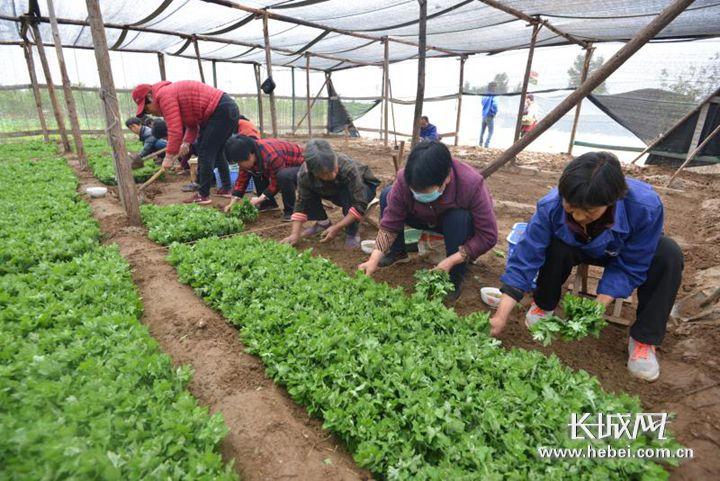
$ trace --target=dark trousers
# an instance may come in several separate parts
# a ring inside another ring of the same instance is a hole
[[[635,321],[630,330],[630,335],[636,340],[647,344],[660,345],[665,335],[667,320],[675,300],[681,281],[684,262],[682,251],[675,241],[668,237],[662,236],[650,265],[645,283],[637,289],[638,304]],[[562,286],[567,279],[573,267],[582,263],[601,266],[606,266],[609,259],[591,259],[578,248],[570,246],[554,237],[546,252],[545,263],[540,269],[534,294],[535,303],[543,310],[554,310],[560,299]]]
[[[409,217],[405,220],[406,225],[416,229],[427,230],[439,233],[444,236],[445,247],[447,256],[457,253],[459,249],[474,233],[474,227],[471,213],[464,209],[452,209],[443,213],[439,225],[431,227],[419,220]],[[467,270],[467,263],[462,263],[452,268],[450,272],[450,279],[456,287],[460,286]],[[390,253],[394,254],[405,252],[405,242],[404,231],[401,231],[392,245]],[[381,219],[387,204],[387,198],[392,186],[389,186],[383,189],[380,197]]]
[[[224,153],[224,147],[227,140],[231,135],[237,132],[239,117],[239,110],[237,104],[227,94],[223,94],[215,110],[204,127],[200,131],[196,148],[198,157],[198,172],[199,194],[204,197],[208,196],[212,185],[215,179],[213,169],[218,169],[223,189],[228,191],[232,188],[228,163]]]
[[[301,167],[288,167],[281,169],[277,174],[277,184],[282,196],[284,214],[292,214],[294,210],[297,182],[297,174],[300,168]],[[262,176],[253,175],[253,179],[256,190],[256,194],[259,195],[269,186],[269,178]],[[277,207],[278,203],[273,197],[264,202],[267,205]]]
[[[306,211],[309,220],[319,221],[323,221],[328,219],[326,212],[322,204],[322,200],[326,199],[341,207],[344,216],[346,216],[352,206],[352,198],[348,186],[344,186],[336,195],[330,196],[322,196],[314,192],[306,201]],[[374,199],[378,184],[365,183],[366,191],[366,201],[369,203]],[[347,227],[345,231],[349,237],[353,237],[357,235],[359,227],[359,223],[357,221]]]

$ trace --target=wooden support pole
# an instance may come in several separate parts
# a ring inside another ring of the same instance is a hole
[[[463,96],[464,76],[464,66],[468,56],[460,56],[460,62],[459,85],[457,104],[457,113],[455,134],[454,143],[456,147],[459,143],[459,137],[461,118],[461,113]]]
[[[44,139],[45,142],[49,142],[49,138],[48,129],[44,113],[42,107],[42,101],[37,79],[31,47],[27,41],[25,41],[22,46],[25,58],[32,87],[36,108]]]
[[[590,42],[585,49],[585,57],[581,74],[580,83],[584,82],[587,78],[593,53],[595,49]],[[571,131],[568,149],[568,154],[572,155],[573,148],[581,110],[582,102],[581,100],[577,105],[574,116],[573,125]]]
[[[317,100],[320,96],[323,90],[328,83],[329,77],[326,75],[325,81],[318,91],[317,93],[309,104],[307,112],[303,116],[298,123],[293,129],[293,133],[297,131],[300,127],[303,122],[307,117],[308,121],[308,126],[310,121],[312,109]]]
[[[296,89],[295,80],[295,67],[291,67],[291,86],[292,92],[291,90],[292,104],[291,111],[292,125],[295,126],[296,116],[296,92],[295,87]]]
[[[269,36],[268,21],[268,16],[266,12],[263,16],[263,29],[265,49],[266,65],[267,74],[270,79],[272,79],[272,62]],[[274,90],[269,94],[270,100],[270,108],[272,132],[273,137],[278,137],[277,120],[277,115]]]
[[[165,58],[163,53],[158,52],[157,54],[159,70],[161,80],[163,81],[167,80],[166,79]]]
[[[213,87],[217,88],[217,71],[216,60],[212,60],[211,63],[212,67],[213,83]]]
[[[526,65],[520,97],[514,137],[514,141],[517,141],[520,137],[524,108],[529,84],[529,80],[532,69],[532,65],[535,47],[537,39],[541,26],[540,22],[535,22],[532,24],[533,32],[532,30],[531,41],[529,47]]]
[[[64,121],[63,111],[58,100],[54,85],[50,68],[40,33],[36,24],[31,24],[30,27],[39,56],[49,95],[61,141],[64,153],[69,153],[71,150]]]
[[[331,86],[332,82],[331,77],[331,71],[325,71],[325,84],[328,102],[326,112],[326,134],[330,134],[330,117],[329,119],[330,111],[330,105],[329,105],[331,94]]]
[[[495,160],[486,166],[482,173],[483,177],[488,177],[506,163],[512,159],[520,152],[554,124],[603,82],[629,58],[687,8],[695,0],[675,0],[641,30],[597,70],[593,73],[574,91],[540,121],[535,128],[516,142]]]
[[[203,68],[202,64],[202,60],[200,55],[199,48],[196,35],[192,37],[192,42],[194,49],[197,61],[199,73],[200,74],[201,82],[205,83],[205,77]]]
[[[310,57],[306,52],[306,111],[305,115],[308,119],[308,136],[312,138],[312,105],[310,97]],[[298,128],[302,120],[297,124]]]
[[[691,145],[691,150],[684,161],[667,182],[666,187],[670,187],[671,184],[679,174],[694,158],[704,147],[712,139],[720,132],[720,124],[713,131],[709,133],[703,141],[697,145],[694,141]],[[702,124],[698,123],[696,127],[696,131],[698,130],[702,131],[703,126],[705,122],[705,118],[702,118]],[[692,145],[696,145],[694,149]]]
[[[383,100],[384,104],[383,115],[384,131],[383,136],[384,146],[388,147],[389,133],[389,103],[390,101],[389,94],[389,43],[387,37],[383,38],[384,50],[383,73]]]
[[[676,128],[683,123],[693,115],[715,96],[720,95],[720,87],[707,96],[695,107],[688,112],[657,138],[653,141],[639,154],[631,162],[631,164],[635,164],[639,159],[662,141]]]
[[[255,75],[257,92],[258,112],[258,119],[260,131],[262,136],[265,137],[264,121],[263,104],[261,86],[261,79],[260,64],[254,64],[253,66]]]
[[[123,135],[118,101],[112,74],[107,42],[105,34],[99,0],[86,0],[88,15],[100,81],[100,96],[102,100],[106,119],[108,141],[112,148],[119,193],[121,202],[125,210],[130,225],[138,226],[142,224],[139,208],[139,201],[130,164],[128,157]]]
[[[53,0],[46,0],[50,19],[52,33],[63,87],[64,97],[66,104],[78,160],[81,168],[84,169],[88,168],[79,121],[78,114],[73,92],[72,93],[71,84],[67,70],[56,16],[54,8]]]
[[[425,83],[426,38],[427,26],[427,0],[418,0],[419,6],[419,31],[418,64],[418,72],[416,98],[413,123],[413,133],[411,147],[415,146],[419,140],[420,129],[419,122],[422,115],[424,97]]]

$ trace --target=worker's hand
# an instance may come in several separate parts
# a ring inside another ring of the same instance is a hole
[[[338,235],[341,229],[336,225],[331,225],[331,226],[321,233],[321,238],[320,242],[323,243],[330,241]]]
[[[184,142],[183,144],[182,142],[179,152],[179,156],[185,156],[189,153],[190,149],[190,144],[186,142]]]
[[[606,307],[614,300],[614,298],[608,295],[604,294],[598,294],[596,297],[596,301]]]
[[[436,265],[435,269],[437,270],[441,270],[449,273],[452,268],[456,265],[453,258],[451,257],[446,257],[446,258]]]
[[[299,236],[295,235],[291,235],[287,237],[286,237],[280,241],[280,242],[284,244],[288,244],[292,246],[296,245],[300,238]]]
[[[178,156],[174,155],[166,155],[166,156],[162,163],[162,168],[166,170],[171,168]]]
[[[231,211],[232,207],[236,202],[238,199],[237,197],[233,196],[230,201],[230,203],[223,208],[223,210],[225,213],[229,213]]]
[[[259,208],[260,204],[266,199],[263,194],[260,196],[256,196],[251,198],[250,200],[251,204],[257,208]]]
[[[371,276],[377,271],[379,262],[383,255],[383,254],[380,250],[374,249],[367,261],[358,265],[358,269],[366,274],[366,275]]]
[[[506,325],[507,321],[507,317],[503,316],[499,313],[495,313],[491,318],[489,322],[490,322],[490,332],[491,336],[496,337],[500,335]]]

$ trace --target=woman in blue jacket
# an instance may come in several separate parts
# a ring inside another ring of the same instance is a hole
[[[572,267],[581,263],[603,266],[604,272],[597,289],[597,301],[607,306],[616,298],[627,298],[636,288],[638,296],[636,320],[630,329],[628,369],[632,375],[652,382],[659,377],[659,367],[654,347],[660,345],[665,335],[667,320],[681,282],[684,259],[677,242],[663,235],[663,206],[659,197],[648,184],[624,176],[618,160],[612,153],[596,152],[581,155],[569,163],[561,175],[558,187],[538,202],[536,212],[528,224],[525,236],[517,245],[501,278],[503,295],[497,311],[491,320],[492,334],[497,335],[501,332],[513,307],[531,287],[537,274],[537,287],[534,291],[534,301],[526,316],[525,324],[529,326],[552,313],[559,302],[562,286],[570,274]]]

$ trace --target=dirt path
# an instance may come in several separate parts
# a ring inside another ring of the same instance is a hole
[[[368,480],[372,476],[357,467],[351,457],[337,440],[322,428],[320,421],[309,418],[305,410],[294,403],[283,389],[276,386],[264,373],[264,367],[259,359],[246,353],[236,330],[217,313],[205,305],[188,286],[179,283],[174,268],[165,261],[166,250],[149,240],[144,229],[126,226],[124,212],[115,196],[88,201],[102,229],[105,243],[116,243],[132,268],[134,280],[143,299],[144,309],[142,321],[175,363],[191,365],[195,372],[189,390],[213,412],[221,412],[230,431],[222,447],[226,460],[233,459],[243,481],[294,480],[323,481],[351,481]],[[87,185],[99,185],[91,175],[78,171],[82,192]]]
[[[557,342],[546,349],[533,342],[520,321],[525,311],[517,310],[502,337],[503,344],[553,353],[574,369],[584,369],[597,377],[606,390],[618,393],[624,392],[639,396],[647,412],[674,412],[677,416],[670,428],[684,445],[695,449],[695,459],[672,471],[671,480],[682,481],[720,479],[720,384],[720,363],[716,349],[720,342],[720,323],[684,325],[671,324],[665,341],[659,352],[663,374],[656,383],[648,384],[630,377],[626,368],[627,329],[613,325],[606,328],[600,338],[571,343]],[[666,210],[666,232],[680,243],[686,258],[686,266],[679,298],[698,287],[694,277],[698,271],[720,265],[720,209],[702,209],[720,198],[717,178],[684,173],[679,180],[684,192],[660,191]],[[526,221],[534,211],[536,201],[556,185],[562,164],[566,159],[559,155],[524,153],[519,156],[521,165],[533,164],[533,168],[519,171],[499,170],[487,182],[495,200],[500,234],[498,249],[507,252],[506,236],[515,222]],[[479,287],[496,284],[504,269],[505,259],[488,253],[471,267],[461,298],[454,307],[461,315],[487,309],[479,298]],[[385,182],[390,182],[394,174],[389,150],[377,143],[333,141],[338,149],[370,165],[377,176]],[[350,273],[367,257],[360,252],[347,252],[339,239],[328,244],[319,244],[312,240],[302,241],[298,249],[312,248],[314,253],[330,259]],[[414,270],[432,265],[428,259],[416,259],[409,263],[380,271],[375,275],[378,281],[411,288]],[[152,189],[148,196],[156,204],[178,203],[188,195],[180,191],[180,185],[187,182],[186,177],[170,177]],[[280,212],[269,212],[247,228],[265,237],[278,240],[287,235],[289,226],[280,222]],[[455,151],[456,155],[473,165],[480,166],[493,158],[499,151],[484,149],[462,148]],[[187,332],[197,337],[185,338],[185,344],[207,342],[190,324],[178,321],[182,327],[171,327],[163,334],[176,340]],[[662,186],[668,173],[658,167],[642,171],[641,178]],[[200,352],[195,346],[180,344],[165,349],[180,361],[195,362],[193,357],[178,359],[171,349]],[[223,376],[215,376],[204,390],[214,393],[223,389]],[[237,345],[236,334],[219,320],[216,327]],[[158,255],[155,261],[167,269],[165,277],[176,284],[174,271]],[[302,419],[306,414],[280,394],[279,399]],[[272,389],[269,381],[264,380],[260,363],[252,357],[259,379],[267,383],[265,389]],[[374,238],[375,230],[363,225],[360,232],[363,239]],[[154,333],[168,323],[150,320],[149,324]],[[627,306],[622,315],[633,320],[633,309]],[[330,217],[336,219],[341,215],[338,209],[329,211]],[[155,246],[142,233],[137,235],[147,245]],[[145,296],[146,280],[136,279]],[[215,208],[224,205],[225,199],[214,198]],[[161,299],[146,303],[154,308]],[[215,409],[218,404],[211,400],[206,402]],[[126,243],[137,246],[138,239]],[[323,455],[310,461],[316,464]],[[197,395],[205,401],[202,391]],[[218,317],[202,306],[211,316]],[[196,375],[195,385],[201,377]]]

